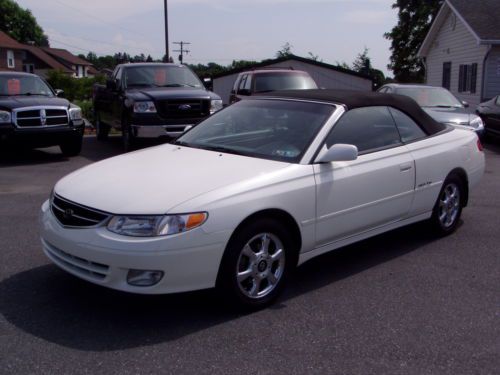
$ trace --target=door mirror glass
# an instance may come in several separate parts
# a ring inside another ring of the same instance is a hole
[[[349,161],[356,160],[358,156],[358,150],[355,145],[345,144],[335,144],[330,147],[327,151],[322,154],[316,159],[316,163],[328,163],[338,161]]]
[[[59,97],[63,98],[64,96],[64,91],[60,89],[55,89],[55,93],[57,97]]]
[[[469,103],[467,101],[463,101],[461,102],[464,107],[467,108],[469,107]]]

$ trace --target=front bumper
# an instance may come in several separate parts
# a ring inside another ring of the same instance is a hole
[[[174,138],[179,136],[183,134],[187,130],[196,124],[183,124],[181,125],[131,125],[133,133],[136,138],[152,138],[167,137]]]
[[[205,233],[201,227],[185,233],[165,237],[147,238],[128,237],[115,234],[103,227],[80,229],[63,228],[50,211],[49,200],[42,205],[40,216],[40,227],[43,250],[49,259],[64,270],[78,277],[99,285],[123,291],[144,294],[162,294],[195,290],[214,287],[223,253],[231,232]],[[127,274],[130,269],[162,271],[165,275],[156,285],[144,287],[128,285]]]
[[[66,125],[62,126],[55,126],[34,128],[18,128],[10,124],[0,124],[0,140],[6,140],[32,147],[47,147],[57,145],[65,141],[68,137],[79,136],[83,136],[84,126],[83,121],[82,124],[70,126]]]

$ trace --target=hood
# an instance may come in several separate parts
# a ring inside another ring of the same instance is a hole
[[[440,108],[424,107],[423,110],[435,120],[441,123],[456,125],[469,125],[471,119],[471,115],[467,109],[461,107],[451,108]]]
[[[129,90],[127,90],[127,97],[133,100],[151,100],[155,101],[157,100],[180,99],[220,99],[219,96],[203,88],[194,88],[182,87],[176,88],[148,87],[140,88]]]
[[[172,208],[203,194],[238,183],[260,179],[264,176],[269,176],[291,165],[281,162],[222,153],[167,144],[111,158],[88,166],[76,171],[60,180],[55,187],[55,193],[64,198],[89,207],[115,214],[166,214]]]
[[[63,98],[39,96],[34,95],[32,96],[18,96],[0,97],[0,108],[7,109],[14,109],[23,107],[40,106],[62,106],[69,107],[69,101]]]

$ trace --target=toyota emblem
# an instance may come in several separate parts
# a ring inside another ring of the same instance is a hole
[[[74,212],[71,208],[69,208],[64,210],[64,218],[67,219],[71,218],[73,216]]]

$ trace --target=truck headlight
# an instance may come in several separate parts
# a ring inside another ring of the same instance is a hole
[[[209,214],[202,212],[196,213],[177,215],[163,215],[141,216],[114,216],[107,225],[107,229],[115,233],[122,235],[138,237],[153,237],[170,235],[188,231],[202,225],[206,220]]]
[[[210,113],[211,114],[212,114],[222,109],[223,107],[223,105],[222,100],[218,99],[214,99],[216,100],[211,100]]]
[[[81,108],[77,107],[74,107],[69,109],[69,115],[71,120],[75,121],[79,121],[83,119],[82,117],[82,113]]]
[[[11,113],[7,111],[0,110],[0,123],[10,123],[11,121]]]
[[[141,101],[139,102],[135,102],[134,105],[133,109],[135,113],[156,113],[157,111],[154,102],[150,101]]]
[[[469,125],[475,129],[476,130],[481,130],[484,128],[484,124],[482,119],[478,116],[474,116],[472,120],[471,120]]]

